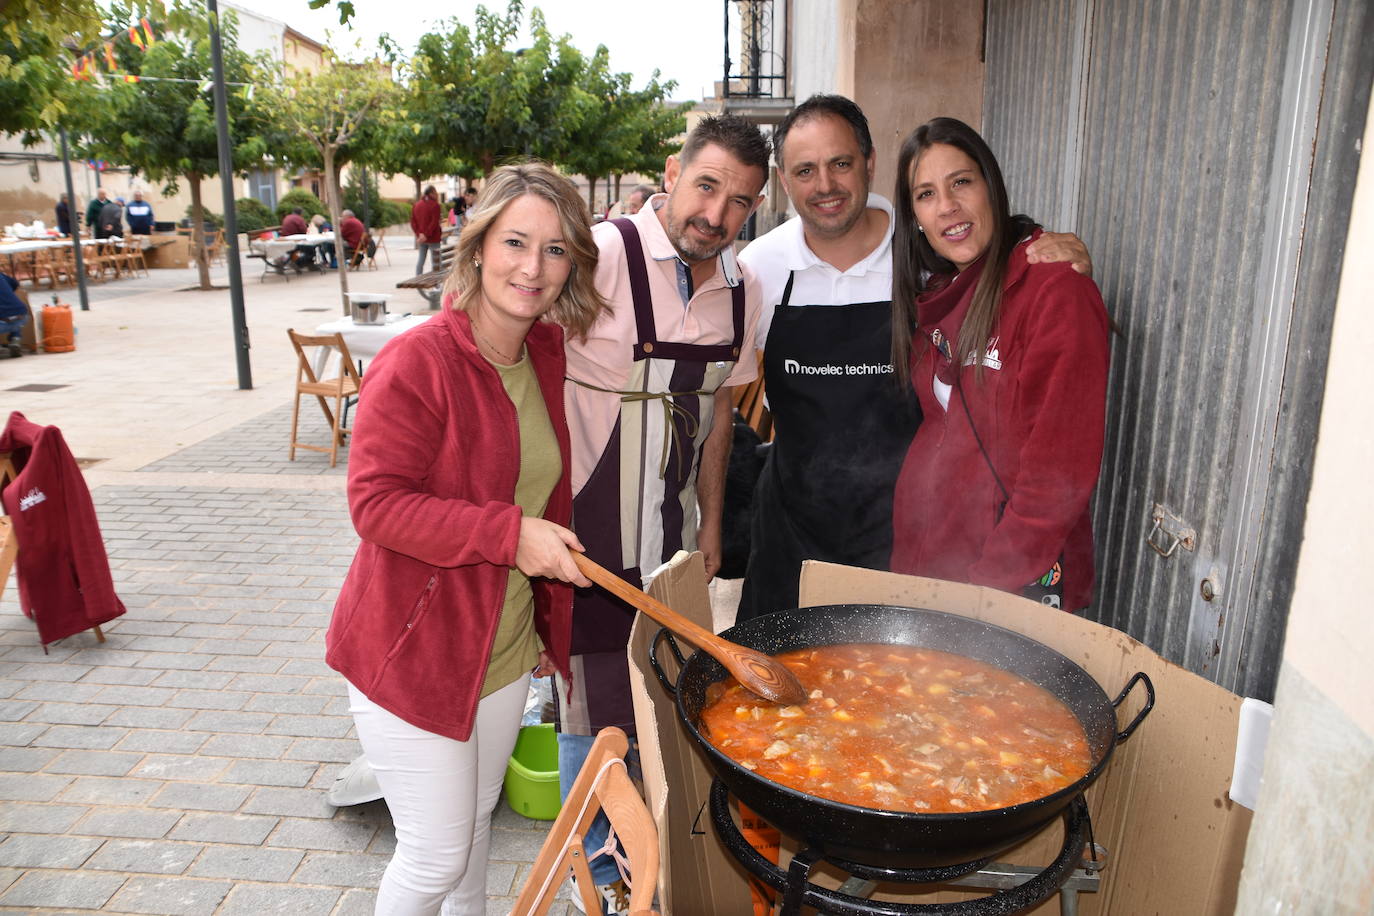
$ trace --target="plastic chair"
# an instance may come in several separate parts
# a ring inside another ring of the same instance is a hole
[[[629,912],[632,916],[657,916],[652,907],[659,869],[658,832],[649,811],[626,771],[623,759],[629,745],[624,731],[610,726],[600,731],[582,768],[549,833],[511,912],[539,916],[547,914],[562,883],[570,877],[577,878],[577,890],[588,913],[601,912],[601,903],[590,872],[582,839],[598,811],[604,810],[628,862],[631,880]]]
[[[293,412],[289,460],[293,461],[297,447],[330,454],[330,468],[336,466],[338,449],[346,435],[353,431],[344,425],[344,409],[348,398],[356,396],[360,388],[360,376],[341,333],[324,336],[302,335],[289,328],[288,333],[298,357],[298,368]],[[331,429],[331,445],[326,447],[299,442],[297,438],[301,396],[315,396]],[[326,348],[324,366],[337,352],[340,369],[337,377],[318,379],[311,359],[306,354],[305,347]],[[330,409],[327,398],[333,398],[334,408]]]

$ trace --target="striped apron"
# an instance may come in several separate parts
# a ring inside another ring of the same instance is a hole
[[[745,324],[745,293],[743,281],[732,289],[734,341],[711,346],[658,341],[643,249],[636,228],[629,219],[612,220],[624,240],[636,325],[632,370],[623,390],[608,393],[620,396],[621,408],[614,430],[589,479],[573,500],[573,526],[589,557],[634,585],[681,549],[695,550],[698,521],[696,482],[699,455],[713,424],[714,393],[727,380],[741,351]],[[627,649],[635,609],[598,587],[576,590],[573,611],[571,696],[561,677],[556,692],[560,731],[591,736],[603,727],[615,725],[634,735],[634,717],[629,688]],[[573,383],[605,391],[572,378]]]

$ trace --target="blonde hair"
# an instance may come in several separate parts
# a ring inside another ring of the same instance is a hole
[[[584,337],[607,304],[594,285],[598,251],[593,238],[587,211],[574,185],[548,164],[539,160],[502,166],[487,176],[478,199],[469,211],[454,254],[454,264],[444,286],[444,294],[452,294],[452,308],[468,311],[476,303],[481,289],[480,273],[474,260],[480,253],[487,232],[513,200],[527,194],[549,201],[557,211],[564,243],[571,257],[572,267],[566,283],[546,317],[560,324],[571,337]]]

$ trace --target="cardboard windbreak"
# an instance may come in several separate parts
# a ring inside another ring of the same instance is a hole
[[[1023,634],[1058,651],[1088,672],[1113,699],[1134,673],[1144,671],[1155,685],[1156,706],[1131,737],[1118,745],[1107,768],[1087,795],[1095,841],[1109,852],[1099,891],[1078,896],[1081,914],[1232,914],[1251,814],[1227,797],[1233,765],[1241,698],[1173,664],[1119,631],[992,589],[808,561],[802,570],[801,605],[868,603],[927,608],[982,620]],[[641,615],[633,629],[630,648],[631,677],[646,794],[660,833],[660,901],[664,916],[749,916],[752,912],[746,874],[716,839],[706,806],[712,776],[708,764],[677,717],[673,701],[648,664],[648,648],[659,626]],[[656,576],[649,593],[705,627],[711,628],[710,599],[700,554],[681,555]],[[1064,840],[1057,825],[997,858],[1004,863],[1041,866],[1051,860]],[[874,898],[934,904],[987,894],[948,890],[920,895],[886,884]],[[1144,703],[1138,687],[1119,708],[1118,721],[1124,728]],[[817,884],[836,888],[842,877],[830,872],[813,876]],[[1032,911],[1047,916],[1061,912],[1057,896]],[[783,864],[794,847],[784,837]],[[666,666],[675,678],[677,669],[670,659]]]

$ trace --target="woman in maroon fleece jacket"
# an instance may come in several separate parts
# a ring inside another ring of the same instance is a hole
[[[991,150],[977,133],[958,120],[938,117],[915,130],[899,155],[894,244],[894,366],[914,384],[925,417],[908,451],[895,491],[893,570],[995,587],[1069,610],[1080,610],[1090,602],[1095,570],[1089,501],[1099,473],[1103,445],[1109,322],[1095,283],[1066,264],[1031,264],[1025,246],[1041,234],[1028,217],[1011,216],[1001,172]]]
[[[516,738],[531,669],[568,674],[572,582],[587,586],[568,550],[582,547],[567,526],[571,509],[569,441],[563,406],[563,330],[583,334],[605,305],[592,286],[597,256],[585,210],[574,187],[545,164],[503,166],[490,177],[457,253],[442,314],[391,342],[369,366],[362,389],[349,464],[350,512],[362,542],[346,579],[327,636],[327,662],[346,677],[358,735],[393,816],[398,845],[378,891],[376,913],[436,914],[447,896],[451,913],[484,913],[490,818]]]

